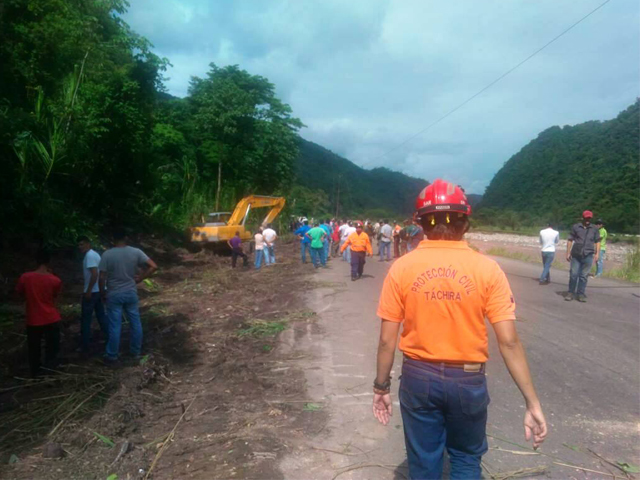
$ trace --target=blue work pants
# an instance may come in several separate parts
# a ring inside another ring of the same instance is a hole
[[[127,291],[114,293],[109,295],[107,300],[106,307],[107,312],[109,333],[106,348],[106,356],[111,360],[117,360],[119,353],[123,311],[125,313],[129,322],[130,338],[130,353],[134,356],[139,356],[141,352],[143,336],[142,326],[139,311],[139,302],[136,289]]]
[[[302,263],[307,263],[306,255],[310,248],[310,243],[307,243],[301,242],[301,255]]]
[[[541,282],[550,282],[550,269],[553,262],[555,256],[555,252],[541,252],[543,265],[543,270],[539,280]]]
[[[379,245],[380,259],[381,261],[384,260],[385,254],[387,260],[391,260],[391,244],[390,240],[389,242],[380,241]]]
[[[94,312],[105,341],[108,337],[108,324],[102,302],[100,292],[93,292],[90,299],[86,299],[84,295],[82,296],[81,305],[81,347],[84,353],[89,352],[91,339],[91,325]]]
[[[363,273],[364,266],[366,262],[366,251],[351,251],[351,279],[362,277]]]
[[[585,295],[586,288],[588,279],[588,275],[591,269],[593,261],[593,254],[589,254],[582,257],[571,256],[570,270],[569,293],[580,295]]]
[[[449,367],[444,364],[422,362],[404,357],[399,395],[400,405],[403,422],[410,477],[414,479],[442,479],[444,448],[448,452],[450,463],[450,479],[481,479],[481,459],[488,449],[486,435],[487,407],[490,401],[483,364],[479,372],[468,372],[461,368]]]
[[[269,246],[265,245],[264,248],[263,252],[264,257],[265,265],[275,264],[275,260],[274,245]]]
[[[255,259],[254,263],[255,269],[260,269],[262,263],[264,252],[261,248],[260,250],[255,250]]]
[[[603,268],[605,257],[606,250],[600,250],[599,255],[598,261],[596,263],[596,275],[597,277],[602,276],[603,272]]]
[[[320,264],[324,267],[326,264],[325,250],[324,246],[317,248],[311,247],[310,251],[312,260],[314,267],[319,268]]]

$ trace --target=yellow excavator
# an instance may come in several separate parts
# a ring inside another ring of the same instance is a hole
[[[262,222],[263,227],[272,222],[278,215],[285,206],[285,198],[279,197],[250,195],[240,200],[232,213],[228,212],[213,212],[208,215],[205,223],[196,226],[191,229],[191,242],[202,245],[209,244],[213,246],[226,246],[226,242],[234,236],[236,232],[240,232],[240,237],[244,240],[248,240],[252,238],[251,232],[245,228],[245,223],[251,210],[256,208],[271,207],[271,208]]]

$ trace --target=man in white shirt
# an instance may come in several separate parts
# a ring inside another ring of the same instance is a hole
[[[265,266],[276,264],[275,263],[274,245],[277,238],[277,235],[271,224],[268,224],[266,229],[263,232],[263,236],[265,244],[263,253],[265,262]]]
[[[80,350],[84,355],[88,355],[90,351],[92,317],[94,312],[101,330],[105,343],[108,337],[108,327],[104,308],[99,291],[99,284],[98,280],[99,276],[98,268],[101,258],[99,254],[93,250],[89,238],[85,236],[80,236],[77,240],[78,247],[83,256],[83,275],[84,279],[83,292],[81,303],[81,343]]]
[[[263,230],[260,226],[258,230],[254,236],[255,248],[255,269],[258,270],[261,268],[262,260],[263,260],[265,243],[264,239]]]
[[[548,227],[540,231],[540,240],[542,257],[543,267],[543,271],[539,281],[540,285],[546,285],[550,283],[550,268],[555,256],[556,246],[559,241],[559,232],[553,229],[551,224],[549,222]]]
[[[353,225],[351,221],[348,221],[344,229],[341,234],[341,238],[340,242],[341,246],[340,248],[342,249],[342,245],[346,242],[347,238],[353,233],[356,232],[356,228]],[[351,262],[351,250],[348,246],[343,253],[343,260],[350,264]]]
[[[391,246],[393,239],[393,228],[389,224],[387,220],[384,220],[381,228],[380,229],[380,243],[379,247],[380,261],[384,261],[385,253],[386,251],[386,260],[389,261],[391,260]]]
[[[339,246],[340,250],[342,246],[346,240],[345,233],[344,235],[345,230],[349,227],[348,223],[345,219],[341,224],[338,229],[340,238]],[[343,261],[347,261],[345,259],[345,255],[343,253]]]

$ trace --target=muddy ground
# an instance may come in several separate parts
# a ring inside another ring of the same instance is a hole
[[[11,294],[19,273],[30,268],[29,257],[4,253],[1,259],[0,322],[0,477],[20,479],[45,478],[49,479],[240,478],[283,478],[277,466],[282,457],[296,448],[296,442],[322,430],[327,419],[318,406],[308,400],[304,374],[291,363],[302,364],[307,353],[296,349],[277,350],[278,332],[291,328],[294,334],[318,328],[315,313],[304,308],[303,292],[315,286],[310,265],[300,265],[294,245],[279,245],[278,264],[256,271],[252,268],[230,269],[230,258],[214,256],[207,252],[193,253],[149,240],[140,245],[161,267],[150,283],[140,285],[141,309],[145,337],[143,360],[126,359],[115,369],[101,363],[103,344],[96,340],[94,356],[83,360],[76,351],[79,333],[79,300],[82,281],[79,256],[67,251],[55,257],[52,267],[66,285],[61,299],[63,367],[38,381],[28,379],[22,306]],[[121,353],[128,350],[128,327],[123,327]]]

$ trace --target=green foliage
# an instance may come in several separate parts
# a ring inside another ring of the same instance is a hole
[[[316,144],[300,139],[299,143],[300,153],[297,166],[297,183],[311,192],[323,192],[329,207],[327,213],[332,213],[331,216],[372,218],[383,217],[391,218],[413,214],[416,196],[430,182],[392,171],[386,168],[364,169]],[[301,215],[312,216],[315,215],[299,209]]]
[[[636,244],[629,254],[625,257],[625,262],[622,268],[604,272],[604,276],[612,278],[620,279],[637,283],[640,283],[640,242],[636,241]]]
[[[213,64],[205,79],[193,78],[189,97],[180,100],[164,93],[162,74],[169,63],[151,52],[151,44],[131,30],[121,17],[129,3],[125,0],[5,0],[0,9],[0,159],[4,170],[0,178],[0,212],[4,227],[0,235],[32,238],[47,245],[72,244],[78,234],[94,234],[111,225],[135,226],[137,230],[186,227],[216,206],[229,209],[246,193],[268,194],[287,190],[293,181],[297,153],[297,132],[303,125],[274,94],[275,87],[265,79],[233,66],[220,68]]]
[[[114,442],[109,438],[96,432],[92,432],[97,439],[98,439],[106,445],[111,448],[115,446],[115,442]]]
[[[638,152],[640,100],[635,103],[612,120],[603,122],[593,121],[574,126],[554,127],[547,129],[510,159],[495,176],[485,193],[476,216],[479,222],[491,225],[504,225],[514,229],[521,225],[542,225],[549,220],[565,228],[579,220],[582,211],[588,209],[593,211],[596,217],[602,217],[611,231],[637,233],[640,228],[640,165]]]
[[[287,328],[288,324],[287,320],[279,321],[273,321],[253,320],[249,326],[238,331],[238,337],[247,337],[245,336],[257,337],[274,336],[283,331]]]

